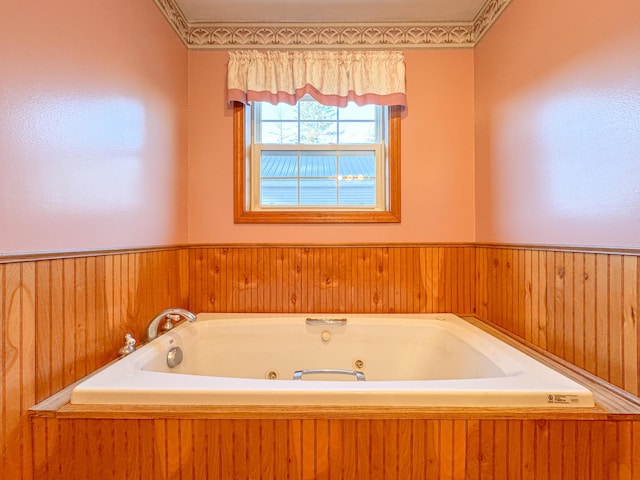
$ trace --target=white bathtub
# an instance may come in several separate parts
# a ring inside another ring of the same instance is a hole
[[[458,317],[450,314],[424,315],[373,315],[199,314],[195,323],[184,323],[87,379],[73,389],[71,404],[214,405],[286,405],[547,407],[590,407],[594,406],[592,392]],[[174,346],[182,349],[183,361],[173,369],[167,366],[167,354]],[[345,318],[347,323],[334,325],[314,321],[307,325],[306,318]],[[338,374],[317,374],[306,370],[331,369],[345,371]],[[295,371],[302,371],[300,380],[293,380]],[[356,381],[361,372],[366,381]]]

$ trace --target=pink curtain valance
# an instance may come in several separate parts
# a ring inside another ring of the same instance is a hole
[[[237,101],[247,104],[254,101],[262,101],[274,104],[283,103],[293,105],[307,93],[317,101],[325,105],[343,107],[351,100],[357,104],[394,105],[406,106],[404,57],[402,52],[374,51],[233,51],[229,53],[227,98],[229,102]]]

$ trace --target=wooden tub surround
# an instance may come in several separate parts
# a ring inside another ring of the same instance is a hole
[[[640,392],[640,325],[640,251],[475,244],[399,244],[338,246],[197,245],[125,250],[0,257],[0,332],[2,381],[0,385],[0,478],[8,480],[93,478],[128,479],[304,479],[308,478],[383,479],[640,479],[640,421],[636,397]],[[60,396],[51,397],[114,358],[127,331],[140,340],[151,317],[169,306],[208,312],[468,313],[484,325],[572,371],[596,393],[598,407],[587,412],[530,410],[524,411],[453,409],[277,409],[262,407],[247,409],[121,409],[84,409],[56,404]],[[51,402],[29,412],[30,407],[50,398]]]
[[[73,385],[31,410],[36,474],[39,479],[59,478],[250,479],[361,479],[489,478],[493,479],[546,478],[635,478],[640,469],[640,399],[540,349],[519,340],[504,330],[473,317],[464,317],[469,321],[582,384],[594,392],[597,407],[576,409],[369,407],[244,406],[240,407],[189,406],[73,405],[68,403]],[[620,448],[619,437],[628,433],[632,441]],[[50,463],[64,451],[67,462]],[[113,462],[114,458],[124,458],[124,463]]]

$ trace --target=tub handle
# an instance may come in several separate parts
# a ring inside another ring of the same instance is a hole
[[[312,318],[308,317],[310,318],[306,318],[306,325],[344,325],[347,323],[347,318]]]
[[[350,375],[354,375],[357,381],[365,381],[366,379],[364,373],[357,371],[353,370],[333,369],[307,369],[303,370],[299,370],[294,372],[293,376],[293,380],[302,380],[302,375],[319,374],[331,374]]]

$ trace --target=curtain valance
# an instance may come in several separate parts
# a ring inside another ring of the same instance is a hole
[[[327,105],[343,107],[351,100],[359,105],[369,104],[406,106],[404,57],[402,52],[373,51],[233,51],[229,53],[227,100],[241,102],[247,104],[253,101],[262,101],[276,104],[281,102],[293,105],[307,93],[320,103]]]

